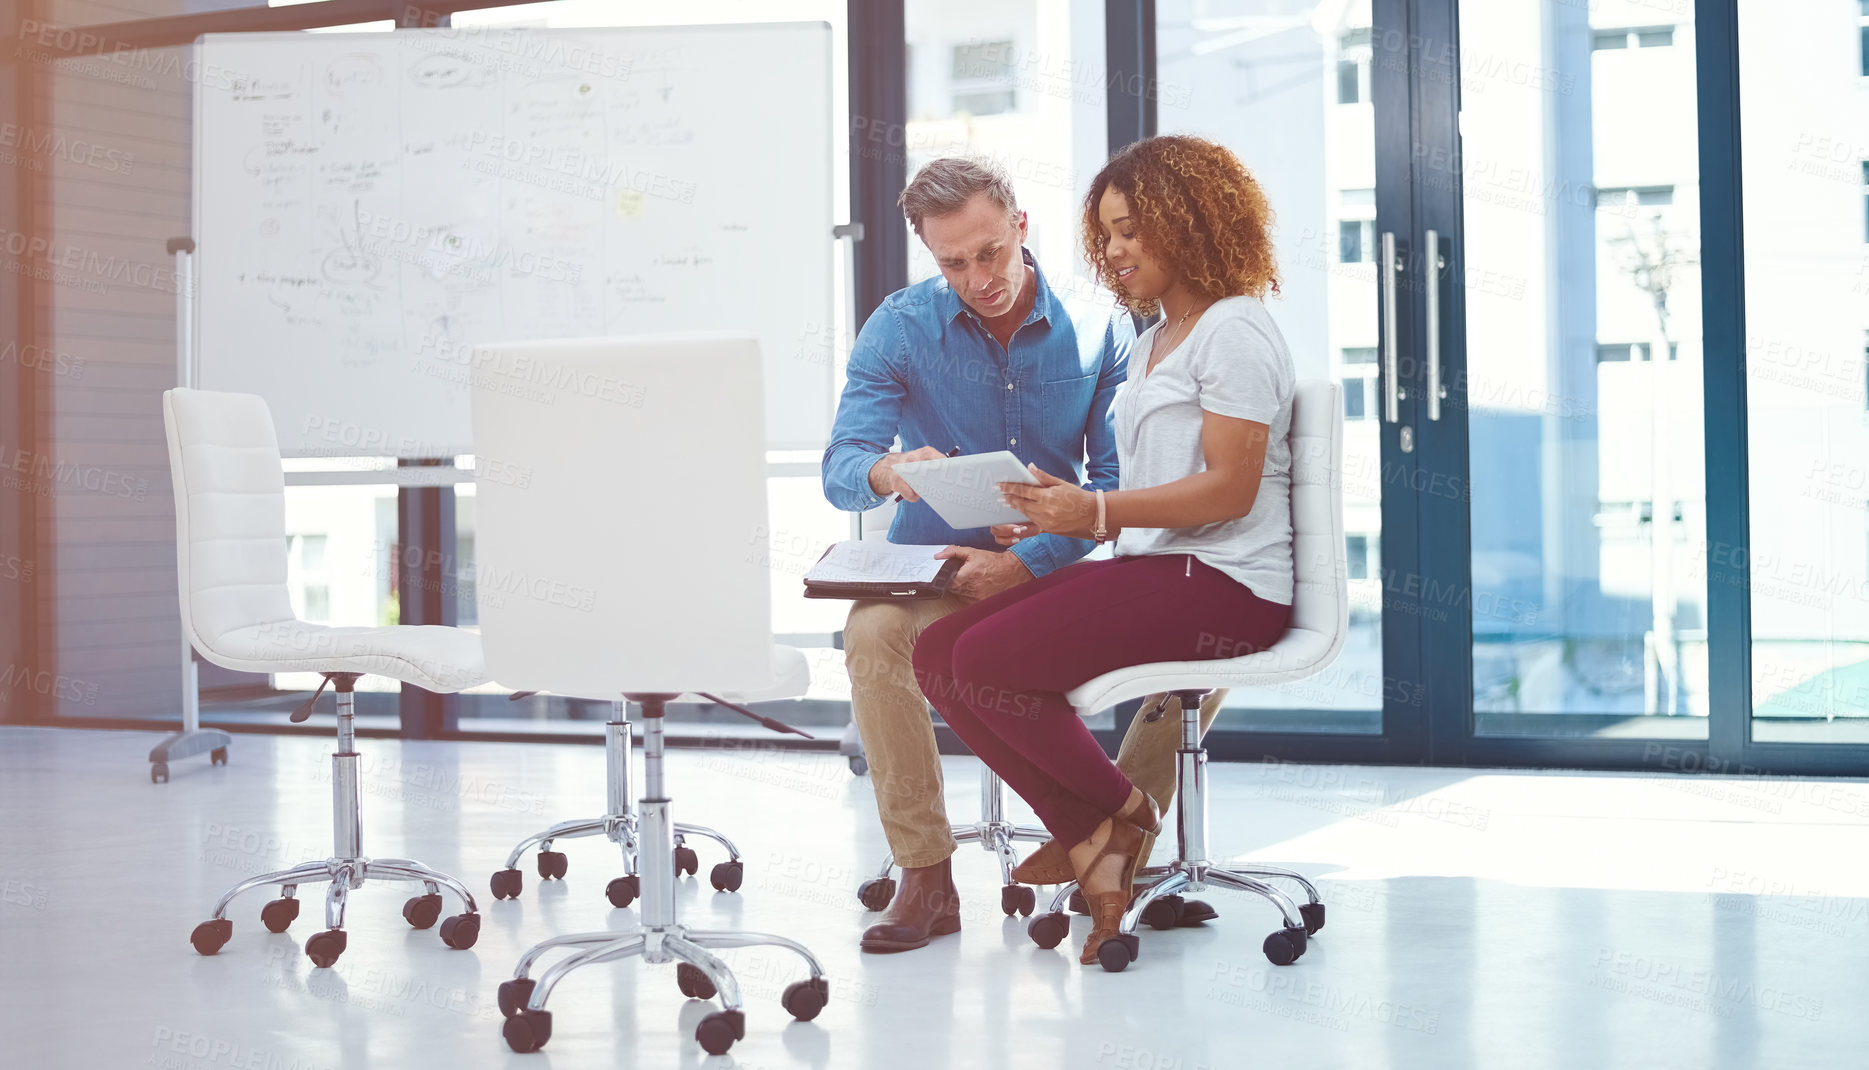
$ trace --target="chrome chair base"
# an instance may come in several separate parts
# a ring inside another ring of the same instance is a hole
[[[818,961],[804,945],[776,935],[752,932],[695,930],[677,923],[675,905],[675,825],[663,782],[663,706],[673,695],[631,696],[644,704],[645,793],[639,804],[639,842],[642,859],[641,925],[624,931],[609,930],[549,938],[528,949],[517,964],[513,978],[499,985],[498,1002],[505,1021],[501,1033],[514,1052],[538,1051],[552,1036],[552,1015],[545,1007],[553,990],[568,974],[582,967],[637,957],[648,963],[676,963],[676,982],[683,995],[702,1000],[720,999],[720,1009],[704,1017],[696,1028],[696,1040],[709,1054],[720,1055],[744,1035],[745,1025],[741,988],[728,963],[709,949],[769,946],[787,949],[804,959],[805,976],[786,985],[780,996],[781,1006],[798,1021],[813,1020],[829,1000],[829,986]],[[545,955],[561,949],[570,952],[533,976],[533,969]]]
[[[973,824],[950,826],[950,834],[957,843],[976,843],[998,858],[1002,876],[1001,908],[1007,916],[1032,914],[1037,903],[1034,888],[1016,882],[1010,873],[1020,860],[1012,845],[1016,842],[1044,843],[1051,839],[1050,832],[1041,827],[1014,824],[1006,819],[1006,790],[1002,780],[994,771],[983,765],[980,779],[981,819]],[[896,891],[894,854],[885,855],[878,877],[862,882],[858,888],[858,899],[870,911],[886,910]]]
[[[606,793],[609,811],[602,817],[561,822],[523,839],[509,852],[503,868],[493,873],[488,884],[495,900],[516,898],[523,892],[523,873],[516,867],[527,850],[538,847],[537,870],[541,879],[563,879],[569,866],[564,854],[551,850],[556,840],[601,835],[620,847],[625,874],[608,882],[605,891],[614,908],[628,908],[642,893],[638,861],[638,824],[630,786],[632,738],[626,703],[615,703],[612,719],[606,723]],[[734,843],[721,833],[705,826],[675,822],[673,829],[672,865],[677,875],[698,873],[699,858],[684,839],[691,836],[715,841],[727,851],[729,860],[715,865],[709,875],[715,891],[737,891],[744,881],[744,862]]]
[[[403,916],[414,929],[428,929],[440,920],[440,937],[451,948],[465,950],[476,943],[481,923],[474,899],[463,884],[451,876],[415,860],[398,858],[372,859],[362,856],[357,765],[360,756],[354,751],[353,692],[356,673],[326,673],[337,692],[338,750],[332,756],[332,778],[335,855],[240,881],[220,897],[210,919],[196,927],[190,941],[201,955],[215,955],[232,937],[232,923],[226,912],[233,899],[254,888],[279,885],[282,895],[261,908],[261,921],[273,933],[283,933],[298,915],[301,903],[296,894],[300,884],[327,882],[324,929],[305,940],[304,951],[317,967],[330,967],[348,946],[344,923],[348,894],[371,880],[422,882],[425,892],[404,902]],[[465,906],[465,912],[442,919],[442,887],[454,894]]]
[[[1182,892],[1197,893],[1213,888],[1250,892],[1269,900],[1281,913],[1285,926],[1267,937],[1261,948],[1273,965],[1289,965],[1306,952],[1309,937],[1325,926],[1325,909],[1314,883],[1294,870],[1257,864],[1220,865],[1208,860],[1206,840],[1206,752],[1200,741],[1199,709],[1205,691],[1175,691],[1182,708],[1182,745],[1178,752],[1176,813],[1177,855],[1168,865],[1138,869],[1137,878],[1154,878],[1132,901],[1122,917],[1117,938],[1106,941],[1098,953],[1102,968],[1115,973],[1124,969],[1139,956],[1138,925],[1145,922],[1157,930],[1173,929],[1181,922]],[[1069,932],[1069,916],[1063,912],[1077,888],[1075,881],[1060,887],[1046,913],[1032,918],[1027,927],[1029,937],[1041,947],[1055,948]],[[1301,903],[1268,880],[1286,880],[1299,886],[1306,902]]]

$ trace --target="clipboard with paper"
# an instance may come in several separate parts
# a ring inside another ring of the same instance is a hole
[[[944,549],[944,545],[901,544],[872,540],[852,540],[834,543],[804,577],[805,597],[841,599],[932,599],[946,593],[961,565],[958,558],[938,559],[932,556]]]

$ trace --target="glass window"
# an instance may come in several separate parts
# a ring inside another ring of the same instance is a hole
[[[1869,0],[1860,0],[1859,36],[1860,46],[1860,73],[1865,76],[1869,76]]]
[[[1370,29],[1365,27],[1352,30],[1340,37],[1337,63],[1337,99],[1340,104],[1370,103],[1370,75],[1372,55]]]
[[[1869,139],[1869,100],[1858,90],[1864,70],[1858,57],[1837,46],[1863,17],[1838,5],[1794,5],[1742,0],[1738,3],[1747,347],[1746,370],[1750,541],[1744,562],[1750,574],[1754,739],[1762,741],[1869,741],[1869,429],[1865,342],[1869,258],[1860,217],[1869,187],[1861,159]]]
[[[1374,220],[1344,220],[1339,223],[1339,262],[1344,263],[1374,263]]]
[[[1012,85],[1014,73],[1011,57],[1015,55],[1015,41],[1007,39],[957,45],[952,48],[951,84],[953,91],[953,112],[958,115],[993,115],[1016,110],[1017,97]]]
[[[1471,494],[1475,723],[1476,734],[1623,735],[1706,738],[1705,574],[1694,554],[1705,533],[1700,346],[1695,71],[1692,47],[1671,47],[1637,59],[1616,52],[1670,45],[1672,28],[1599,25],[1599,5],[1464,4],[1458,10],[1462,53],[1487,57],[1495,75],[1469,74],[1461,98]],[[1522,67],[1563,72],[1564,77],[1526,80],[1505,73]],[[1678,347],[1679,361],[1647,360]]]
[[[1265,302],[1290,348],[1299,377],[1342,381],[1346,422],[1343,447],[1345,548],[1360,570],[1348,593],[1350,624],[1345,647],[1325,680],[1232,691],[1215,725],[1221,729],[1379,733],[1386,680],[1380,629],[1385,599],[1372,551],[1381,527],[1382,464],[1373,390],[1378,329],[1374,260],[1375,109],[1371,104],[1371,9],[1369,3],[1304,0],[1160,0],[1155,4],[1161,92],[1158,127],[1164,133],[1190,133],[1225,144],[1255,173],[1272,205],[1282,294]]]
[[[1595,31],[1592,36],[1592,48],[1597,51],[1666,47],[1673,45],[1674,26],[1660,27],[1616,28]]]
[[[1090,0],[1009,0],[1005,2],[956,4],[945,0],[906,0],[904,12],[908,45],[906,142],[908,177],[939,156],[978,153],[996,158],[1011,175],[1019,205],[1028,215],[1027,246],[1054,287],[1089,281],[1078,234],[1082,196],[1107,155],[1103,41],[1104,5]],[[938,272],[921,238],[909,233],[909,280],[918,281]]]
[[[285,488],[288,590],[295,613],[307,621],[343,626],[370,626],[395,622],[395,607],[387,603],[388,587],[379,582],[379,572],[390,556],[379,527],[379,512],[386,504],[391,524],[388,535],[393,539],[397,488],[387,485],[296,485]],[[366,465],[365,458],[290,458],[284,463],[288,471],[355,470]],[[316,675],[305,676],[311,682],[305,689],[316,686]]]
[[[1368,380],[1358,377],[1343,379],[1344,417],[1346,421],[1365,420],[1367,411],[1365,391]]]
[[[300,536],[300,547],[303,567],[309,572],[322,573],[324,568],[324,555],[327,537],[323,535]]]
[[[1346,536],[1347,575],[1349,579],[1360,580],[1369,578],[1370,573],[1367,561],[1369,537],[1365,535],[1354,534]]]

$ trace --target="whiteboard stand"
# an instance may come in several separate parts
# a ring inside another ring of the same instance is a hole
[[[855,283],[857,267],[856,245],[864,239],[864,223],[851,221],[834,227],[832,232],[843,247],[845,259],[846,309],[843,338],[853,345],[857,334],[855,302]],[[855,776],[865,776],[868,771],[867,757],[852,709],[852,719],[843,728],[837,752],[846,759],[849,770]],[[850,539],[861,541],[865,532],[864,513],[855,512],[850,515]],[[843,630],[834,633],[833,642],[836,649],[844,649]],[[831,361],[834,369],[837,339],[833,338]]]
[[[221,729],[201,729],[199,721],[198,666],[192,645],[185,633],[182,639],[182,687],[181,694],[182,728],[161,741],[149,753],[151,781],[165,784],[169,778],[169,761],[207,753],[213,765],[226,764],[231,735]],[[181,237],[168,240],[167,251],[175,257],[175,276],[177,280],[177,384],[183,387],[192,387],[192,299],[193,295],[192,262],[195,245],[192,238]]]

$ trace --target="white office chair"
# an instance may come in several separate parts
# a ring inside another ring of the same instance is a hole
[[[523,892],[523,874],[516,865],[530,848],[537,846],[536,868],[542,880],[563,879],[569,869],[567,856],[552,849],[556,840],[602,835],[620,847],[625,873],[608,881],[604,893],[614,908],[627,908],[642,893],[638,861],[638,822],[631,797],[632,729],[626,701],[614,700],[611,719],[605,724],[606,772],[606,811],[601,817],[564,820],[519,841],[509,853],[502,869],[493,872],[489,884],[494,899],[515,899]],[[723,834],[709,827],[678,822],[674,825],[673,864],[677,874],[694,875],[700,862],[695,851],[684,842],[689,835],[716,841],[728,851],[729,859],[712,867],[709,879],[716,891],[738,891],[744,880],[744,863],[736,845]],[[738,701],[750,700],[742,694]]]
[[[1180,891],[1202,892],[1209,884],[1257,893],[1279,907],[1286,926],[1266,938],[1262,950],[1275,965],[1289,965],[1306,950],[1308,936],[1323,928],[1326,913],[1313,883],[1292,870],[1261,865],[1226,867],[1211,862],[1207,853],[1205,754],[1199,731],[1200,700],[1213,689],[1277,685],[1311,676],[1330,666],[1345,643],[1348,621],[1346,566],[1342,514],[1342,411],[1338,385],[1306,379],[1295,386],[1289,435],[1295,590],[1290,627],[1270,649],[1240,658],[1146,664],[1117,670],[1092,678],[1066,696],[1084,717],[1124,700],[1163,690],[1180,698],[1183,743],[1178,753],[1176,809],[1177,857],[1166,866],[1144,868],[1137,876],[1158,878],[1125,910],[1119,936],[1102,944],[1098,956],[1104,969],[1119,972],[1138,956],[1137,922],[1146,918],[1157,929],[1174,928],[1179,919]],[[1076,886],[1068,883],[1059,890],[1047,913],[1031,918],[1027,933],[1040,947],[1055,948],[1069,932],[1069,917],[1062,912]],[[1285,879],[1301,886],[1307,900],[1303,905],[1261,878]]]
[[[809,976],[785,988],[780,1003],[797,1020],[813,1019],[829,999],[819,962],[802,945],[774,934],[690,930],[676,920],[672,812],[663,772],[665,706],[684,693],[729,693],[748,699],[802,696],[810,683],[801,652],[774,644],[770,626],[763,387],[758,343],[747,337],[689,334],[493,345],[475,349],[473,411],[476,455],[526,478],[480,484],[476,557],[488,574],[515,576],[528,595],[484,602],[478,610],[491,673],[514,688],[635,701],[643,714],[644,792],[635,814],[641,856],[639,927],[554,937],[529,948],[498,992],[505,1040],[515,1052],[537,1051],[553,1033],[547,1002],[556,985],[580,967],[636,956],[650,963],[677,962],[676,983],[685,996],[720,1000],[721,1009],[700,1020],[695,1039],[711,1054],[723,1053],[744,1034],[744,1014],[735,976],[711,948],[778,945],[803,957]],[[569,953],[532,976],[541,958],[559,949]]]
[[[439,692],[455,692],[485,681],[479,641],[472,633],[440,626],[332,627],[297,620],[288,597],[283,471],[273,421],[265,401],[258,396],[175,388],[163,393],[163,407],[176,505],[180,614],[185,636],[204,659],[226,668],[252,672],[319,672],[325,680],[290,719],[305,721],[327,684],[336,690],[338,746],[332,757],[333,856],[244,880],[221,896],[210,920],[196,927],[190,939],[199,954],[215,955],[232,935],[226,908],[237,895],[259,886],[280,885],[282,895],[262,908],[261,919],[271,932],[284,932],[299,913],[299,884],[327,881],[326,929],[306,939],[304,951],[318,967],[330,966],[347,947],[344,919],[348,893],[371,879],[422,882],[427,892],[404,903],[404,918],[417,929],[429,928],[440,916],[443,886],[460,898],[466,912],[441,920],[440,936],[453,949],[473,947],[481,924],[473,898],[460,881],[411,859],[369,859],[362,854],[353,714],[353,685],[362,675],[382,675]]]

